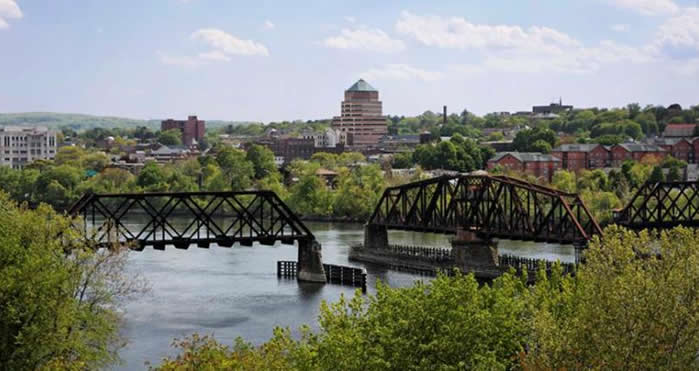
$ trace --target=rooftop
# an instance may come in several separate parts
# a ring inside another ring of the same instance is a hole
[[[589,152],[593,150],[601,144],[595,143],[590,143],[588,144],[563,144],[552,150],[555,152]]]
[[[630,152],[665,152],[664,149],[656,145],[643,144],[633,143],[624,143],[618,145]]]
[[[549,154],[544,154],[537,152],[500,152],[495,155],[490,161],[496,162],[505,157],[509,155],[515,158],[521,162],[560,162],[561,160],[556,157]]]
[[[356,83],[354,83],[351,87],[346,90],[348,91],[378,91],[363,79],[359,79]]]

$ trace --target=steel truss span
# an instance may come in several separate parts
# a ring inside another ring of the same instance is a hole
[[[290,245],[297,241],[311,241],[315,239],[312,233],[272,191],[251,191],[246,192],[194,192],[172,193],[106,194],[86,194],[70,208],[70,215],[83,217],[76,220],[84,234],[104,246],[117,242],[132,242],[135,249],[143,249],[146,245],[162,250],[168,244],[184,250],[193,244],[206,248],[212,243],[229,248],[236,242],[249,247],[255,242],[270,245],[278,241]]]
[[[626,207],[615,212],[614,219],[617,224],[636,230],[647,229],[664,229],[678,226],[699,227],[699,182],[672,182],[646,183],[640,188]]]
[[[559,243],[584,243],[596,234],[601,235],[602,230],[578,195],[564,192],[509,177],[485,175],[460,175],[456,176],[446,176],[420,181],[386,189],[369,221],[369,225],[381,226],[390,229],[453,234],[459,229],[475,231],[480,237]]]

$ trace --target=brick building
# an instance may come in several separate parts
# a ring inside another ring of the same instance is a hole
[[[657,138],[654,143],[665,150],[669,154],[675,158],[690,163],[695,163],[696,157],[695,145],[698,150],[699,148],[699,138]]]
[[[552,150],[552,155],[562,160],[561,168],[572,171],[578,171],[584,169],[593,169],[597,168],[608,167],[611,161],[609,149],[601,144],[564,144]]]
[[[182,133],[182,139],[183,145],[188,146],[196,145],[201,139],[205,137],[205,121],[201,120],[198,120],[197,116],[188,116],[188,120],[178,120],[168,119],[161,122],[161,131],[176,129]]]
[[[333,118],[332,127],[342,133],[346,133],[347,139],[346,145],[356,147],[364,147],[377,145],[382,137],[388,133],[386,121],[386,117],[382,115],[382,103],[379,99],[379,92],[362,79],[361,79],[344,92],[344,100],[341,104],[341,115]]]
[[[654,157],[659,160],[661,160],[668,154],[667,151],[657,145],[629,143],[625,143],[612,146],[610,150],[611,161],[610,162],[612,167],[620,167],[624,161],[629,160],[640,161],[644,158],[650,157]]]
[[[550,181],[554,173],[561,168],[561,159],[551,155],[532,152],[504,152],[498,153],[488,161],[487,168],[492,169],[498,165],[506,169],[518,171],[533,175],[537,177],[543,177]]]

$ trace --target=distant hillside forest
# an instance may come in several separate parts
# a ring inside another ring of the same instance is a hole
[[[42,126],[46,126],[50,128],[70,128],[76,131],[86,130],[96,128],[121,128],[144,127],[156,130],[160,128],[160,119],[143,120],[119,117],[101,116],[95,116],[82,114],[62,113],[40,112],[31,112],[29,113],[0,113],[0,126],[17,125]],[[251,122],[214,120],[207,120],[203,118],[206,122],[207,126],[211,128],[233,126],[245,124],[251,124]],[[186,119],[185,116],[180,119]]]

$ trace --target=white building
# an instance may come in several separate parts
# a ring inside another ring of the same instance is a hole
[[[344,142],[342,137],[342,133],[338,130],[328,128],[324,131],[315,133],[311,132],[305,132],[301,134],[304,139],[314,139],[314,146],[317,148],[335,148],[339,144]]]
[[[4,127],[0,127],[0,165],[9,166],[16,169],[20,169],[35,160],[40,159],[53,159],[56,153],[57,147],[56,133],[44,127],[31,127],[8,126]]]

